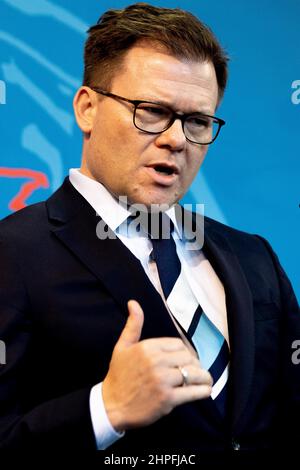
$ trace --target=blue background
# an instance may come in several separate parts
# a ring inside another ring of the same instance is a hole
[[[205,203],[206,214],[239,229],[263,235],[268,239],[279,256],[300,299],[299,265],[300,201],[299,189],[300,79],[300,4],[299,0],[258,0],[170,1],[152,1],[153,5],[184,8],[197,15],[212,28],[231,57],[229,85],[223,102],[217,114],[227,121],[219,139],[211,147],[205,162],[184,202]],[[49,186],[36,188],[27,199],[26,204],[46,199],[60,184],[69,168],[79,166],[81,149],[81,135],[73,118],[72,97],[82,78],[82,53],[86,30],[107,8],[122,8],[130,3],[121,1],[70,0],[0,0],[0,134],[1,138],[0,171],[1,197],[0,218],[10,213],[9,204],[24,184],[31,180],[19,174],[19,169],[28,169],[46,178]],[[15,177],[7,177],[6,168],[13,169]]]

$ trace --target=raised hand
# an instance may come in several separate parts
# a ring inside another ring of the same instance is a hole
[[[105,408],[112,426],[119,431],[151,424],[163,416],[171,412],[176,406],[188,402],[209,397],[212,389],[212,379],[210,374],[200,367],[200,363],[191,353],[180,338],[170,338],[166,337],[140,340],[144,319],[143,311],[138,302],[131,300],[128,304],[129,317],[116,345],[113,352],[108,373],[104,380],[102,390]],[[187,374],[187,384],[183,386],[183,376],[180,370],[182,366]]]

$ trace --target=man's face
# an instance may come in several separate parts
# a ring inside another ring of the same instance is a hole
[[[186,140],[180,120],[176,120],[169,129],[158,135],[146,134],[133,126],[133,106],[128,103],[99,95],[96,102],[97,103],[90,135],[86,142],[81,171],[88,176],[100,182],[115,196],[127,196],[130,203],[155,204],[166,204],[171,205],[176,202],[185,194],[203,162],[208,146],[190,143]],[[114,79],[109,92],[131,99],[161,102],[179,113],[202,112],[211,115],[215,113],[218,97],[218,87],[214,68],[211,63],[203,62],[183,61],[149,46],[137,45],[128,51],[120,72]],[[174,171],[170,174],[161,171],[160,167],[165,165],[173,167]]]

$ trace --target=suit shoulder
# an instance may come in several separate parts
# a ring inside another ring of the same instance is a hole
[[[205,216],[204,226],[207,233],[211,235],[225,238],[227,242],[229,242],[231,246],[238,250],[246,251],[250,254],[253,250],[261,252],[265,252],[270,246],[268,242],[262,236],[244,231],[230,226]]]
[[[213,229],[215,231],[223,234],[224,235],[231,235],[241,237],[251,237],[254,235],[250,233],[233,227],[216,220],[206,216],[205,215],[204,220],[205,228],[209,229]]]
[[[19,236],[24,237],[25,234],[30,234],[32,235],[40,230],[44,227],[47,220],[47,215],[45,202],[39,202],[26,207],[14,213],[7,216],[0,221],[0,238],[13,237],[15,240]]]

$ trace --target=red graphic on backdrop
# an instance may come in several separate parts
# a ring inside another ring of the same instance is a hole
[[[0,177],[15,178],[21,178],[29,180],[22,184],[20,189],[16,195],[9,203],[9,207],[12,211],[16,211],[23,208],[27,205],[26,201],[32,194],[36,190],[40,188],[48,188],[50,184],[47,175],[41,172],[29,169],[13,168],[8,168],[0,167]]]

